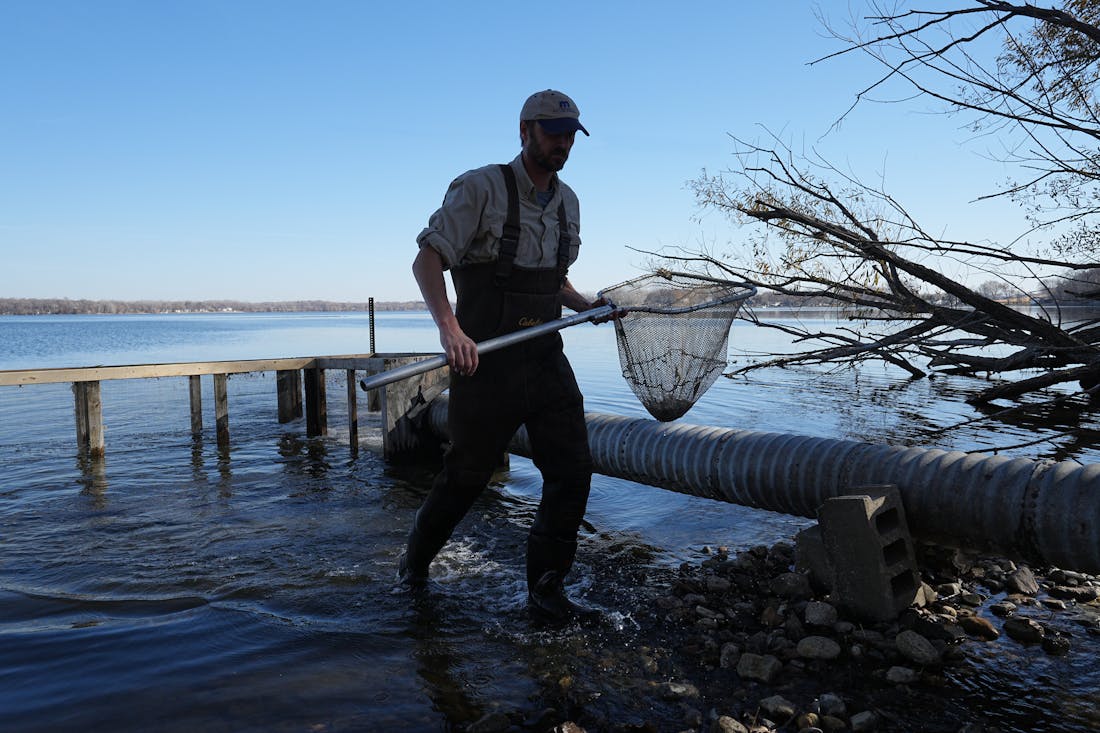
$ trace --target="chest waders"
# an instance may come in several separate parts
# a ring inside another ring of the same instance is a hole
[[[451,374],[448,420],[452,444],[444,459],[444,466],[414,520],[405,554],[400,561],[400,582],[414,587],[426,583],[429,565],[487,484],[518,427],[526,426],[532,447],[532,457],[543,478],[542,496],[527,542],[527,575],[530,609],[540,621],[561,622],[593,613],[572,603],[564,594],[563,581],[574,561],[577,532],[585,511],[590,486],[591,463],[581,395],[557,332],[482,356],[474,376]],[[500,165],[508,193],[508,209],[497,261],[464,266],[451,270],[457,296],[456,316],[464,332],[476,342],[561,318],[560,293],[568,270],[570,237],[564,204],[557,211],[559,235],[555,267],[525,268],[514,264],[521,236],[520,199],[514,173],[509,165]]]

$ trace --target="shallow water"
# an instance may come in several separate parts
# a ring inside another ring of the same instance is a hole
[[[528,711],[565,704],[557,686],[565,676],[594,690],[587,705],[610,719],[674,720],[679,711],[646,708],[607,655],[643,644],[631,614],[649,599],[646,579],[662,578],[709,544],[740,548],[792,538],[806,520],[693,498],[606,477],[596,477],[570,590],[607,610],[613,623],[601,629],[548,632],[530,627],[524,612],[523,542],[540,493],[538,474],[522,457],[497,475],[433,568],[434,592],[418,604],[392,589],[394,565],[410,519],[432,480],[432,467],[388,465],[371,451],[350,452],[343,420],[343,374],[330,373],[328,438],[305,439],[304,423],[277,424],[273,374],[229,379],[231,447],[217,449],[209,403],[202,438],[190,437],[186,379],[135,380],[103,383],[107,452],[104,462],[88,462],[74,450],[72,395],[66,384],[0,389],[0,717],[6,731],[90,730],[449,730],[495,709]],[[958,400],[968,383],[942,380],[902,383],[885,370],[804,375],[782,370],[746,382],[721,379],[683,421],[965,450],[1031,441],[1049,427],[1038,421],[944,432],[942,428],[980,416]],[[0,318],[0,369],[359,353],[368,342],[366,314],[220,314],[216,315]],[[1004,641],[959,670],[961,697],[1008,727],[1028,721],[1028,730],[1087,730],[1095,723],[1100,678],[1090,654],[1077,650],[1061,666]],[[590,411],[646,415],[620,376],[612,328],[580,326],[563,334]],[[379,314],[377,350],[435,352],[435,332],[426,314]],[[1096,460],[1088,423],[1075,439],[1021,449],[1014,454]],[[774,337],[740,322],[734,326],[734,354],[775,346]],[[1055,702],[1078,705],[1069,722],[1048,710]]]

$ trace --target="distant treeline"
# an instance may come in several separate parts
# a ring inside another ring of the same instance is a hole
[[[369,302],[335,302],[315,300],[271,302],[247,302],[227,300],[186,301],[127,301],[103,300],[15,298],[0,298],[0,315],[60,315],[83,314],[154,314],[177,313],[258,312],[333,312],[368,311]],[[393,311],[426,310],[423,301],[374,301],[375,311]]]

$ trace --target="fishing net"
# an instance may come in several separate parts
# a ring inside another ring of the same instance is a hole
[[[755,293],[755,289],[743,284],[684,273],[659,270],[600,291],[599,295],[624,312],[615,322],[618,349],[623,376],[644,407],[659,421],[671,421],[685,414],[715,381],[727,365],[728,337],[731,325],[743,301]]]

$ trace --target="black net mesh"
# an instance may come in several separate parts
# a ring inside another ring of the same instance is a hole
[[[731,325],[743,301],[755,291],[740,284],[662,270],[604,290],[599,294],[615,306],[627,310],[615,323],[622,373],[634,393],[653,417],[661,421],[671,421],[685,414],[715,381],[727,365],[728,336]]]

